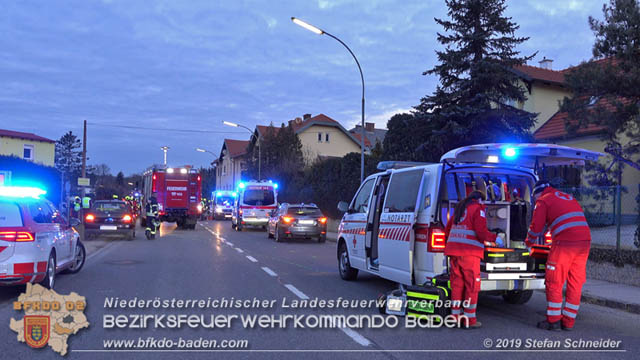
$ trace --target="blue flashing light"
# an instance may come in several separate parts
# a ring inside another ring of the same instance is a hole
[[[514,159],[517,155],[517,149],[513,147],[508,147],[503,150],[503,156],[506,158]]]
[[[222,194],[219,190],[216,194],[216,196],[221,196]]]
[[[237,197],[237,192],[233,192],[232,195],[234,198]]]
[[[134,193],[135,198],[136,197],[139,197],[141,195],[139,194],[141,193],[138,192]]]
[[[238,184],[238,188],[243,189],[245,188],[245,184],[242,182],[241,182]]]
[[[278,184],[277,183],[273,183],[273,187],[276,189],[278,189]]]
[[[41,195],[46,195],[47,191],[43,189],[35,187],[19,186],[0,186],[0,196],[8,197],[29,198],[39,199]]]

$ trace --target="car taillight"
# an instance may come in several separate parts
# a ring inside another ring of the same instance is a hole
[[[283,222],[288,224],[292,222],[293,220],[293,218],[291,217],[283,216],[282,219]]]
[[[327,218],[325,217],[321,217],[323,218],[319,218],[318,221],[318,222],[322,224],[326,224],[327,220]]]
[[[123,222],[127,222],[127,223],[132,221],[132,217],[129,215],[127,214],[123,216],[122,220]]]
[[[93,222],[95,220],[95,216],[92,214],[87,214],[85,218],[86,222]]]
[[[11,231],[7,231],[3,232],[0,232],[0,240],[15,242],[23,242],[34,241],[34,234],[30,233],[31,232]]]
[[[547,232],[544,236],[544,243],[547,244],[551,244],[552,242],[552,236],[550,232]]]
[[[445,232],[441,228],[433,227],[429,229],[428,244],[428,252],[444,252],[445,246],[446,245],[445,238]]]
[[[239,215],[243,215],[243,211],[241,208],[239,211]]]

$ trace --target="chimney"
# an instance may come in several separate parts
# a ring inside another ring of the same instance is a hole
[[[540,61],[539,62],[540,67],[545,69],[552,70],[552,64],[553,60],[545,57],[542,57],[544,58]]]
[[[375,127],[375,124],[370,122],[365,122],[365,130],[369,132],[373,132]]]
[[[295,120],[294,120],[296,124],[298,124],[302,123],[302,118],[298,117],[296,117]]]
[[[307,120],[307,119],[311,118],[311,114],[308,113],[303,115],[303,120]]]

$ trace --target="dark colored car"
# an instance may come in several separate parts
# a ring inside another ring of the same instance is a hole
[[[316,238],[320,242],[326,242],[326,237],[327,219],[315,204],[293,204],[283,203],[271,214],[267,228],[267,233],[269,238],[275,238],[275,242],[279,242],[286,238]]]
[[[120,200],[99,200],[94,202],[88,212],[84,214],[85,232],[86,236],[94,236],[106,234],[121,235],[125,236],[129,240],[135,239],[135,217],[127,203]]]

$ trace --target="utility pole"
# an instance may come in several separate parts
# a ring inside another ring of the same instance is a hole
[[[84,120],[83,133],[83,143],[82,164],[82,169],[81,174],[84,179],[86,176],[86,152],[87,132],[87,122],[88,121]]]

